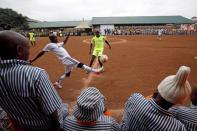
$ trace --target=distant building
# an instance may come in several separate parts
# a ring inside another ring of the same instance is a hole
[[[195,29],[197,29],[197,17],[195,15],[194,18],[193,16],[191,20],[195,22]]]
[[[45,22],[40,22],[36,23],[31,26],[30,25],[30,29],[47,29],[51,30],[62,29],[72,29],[81,24],[81,21],[57,21],[51,22],[43,21]],[[88,26],[91,26],[91,21],[89,20],[90,21],[85,21],[85,24],[86,22]]]
[[[197,25],[197,17],[195,16],[190,19],[195,22]]]
[[[93,29],[91,30],[99,30],[103,33],[105,29],[110,29],[111,31],[115,29],[122,30],[127,30],[130,28],[179,28],[182,26],[186,27],[192,25],[196,23],[190,19],[186,18],[182,16],[129,16],[127,17],[93,17],[92,20],[86,21],[84,22],[89,26]],[[76,30],[73,28],[81,24],[81,21],[56,21],[54,22],[38,22],[29,27],[32,29],[43,30],[56,30],[63,29],[61,30],[71,29]]]

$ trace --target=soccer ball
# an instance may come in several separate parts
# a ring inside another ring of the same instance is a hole
[[[104,62],[108,61],[108,56],[104,54],[100,57],[101,62]]]

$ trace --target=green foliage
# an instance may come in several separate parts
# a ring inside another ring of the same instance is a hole
[[[17,30],[25,30],[29,28],[28,26],[27,17],[21,16],[23,15],[16,13],[18,12],[11,10],[13,9],[6,9],[0,8],[0,29],[12,29],[10,28],[14,29],[13,28]]]

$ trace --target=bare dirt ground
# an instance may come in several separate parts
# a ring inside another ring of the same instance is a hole
[[[183,35],[167,36],[163,36],[163,40],[157,40],[154,35],[146,36],[141,35],[139,36],[107,36],[109,43],[111,43],[112,48],[110,51],[106,45],[104,54],[107,54],[109,58],[108,62],[104,63],[105,71],[103,74],[98,75],[94,73],[86,74],[84,70],[77,68],[72,71],[70,78],[65,79],[62,83],[63,89],[57,89],[57,91],[64,103],[68,103],[71,107],[71,111],[76,103],[77,97],[84,88],[92,86],[97,88],[107,97],[107,106],[110,110],[113,116],[120,122],[123,112],[125,103],[131,94],[136,93],[141,93],[145,96],[150,95],[160,82],[167,76],[175,74],[181,65],[185,65],[191,67],[191,72],[189,80],[191,86],[197,85],[197,60],[193,59],[193,57],[197,56],[197,35],[187,36]],[[70,36],[67,45],[64,46],[72,57],[88,65],[91,57],[88,53],[91,36]],[[34,65],[45,69],[48,73],[52,82],[55,82],[65,72],[64,67],[54,54],[50,52],[48,52],[34,63]],[[37,42],[36,47],[31,47],[31,52],[30,59],[36,56],[49,41],[49,38],[36,38]],[[190,103],[189,98],[183,104],[188,106]],[[63,41],[64,37],[58,40]]]

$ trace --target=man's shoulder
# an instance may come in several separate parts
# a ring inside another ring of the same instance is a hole
[[[51,43],[53,42],[49,43],[45,46],[52,45],[56,45],[56,43]]]
[[[135,93],[131,95],[129,99],[145,99],[145,98],[142,94],[138,93]]]
[[[53,47],[58,45],[55,43],[49,43],[44,46],[46,47]]]
[[[183,114],[187,112],[191,112],[191,109],[187,107],[183,106],[175,106],[177,107],[173,107],[168,110],[174,114],[175,113],[182,114],[183,112]]]
[[[146,103],[147,101],[147,100],[142,94],[138,93],[135,93],[131,95],[128,99],[127,104],[135,104],[133,105],[140,103],[138,102],[142,103]]]
[[[93,37],[92,38],[92,39],[96,39],[98,37],[95,36]]]
[[[103,115],[100,116],[97,121],[103,123],[113,123],[117,121],[112,117],[107,116],[103,114]]]
[[[39,74],[41,72],[46,71],[44,69],[37,67],[29,65],[24,65],[23,64],[24,68],[22,68],[28,72],[36,72],[34,73]]]

